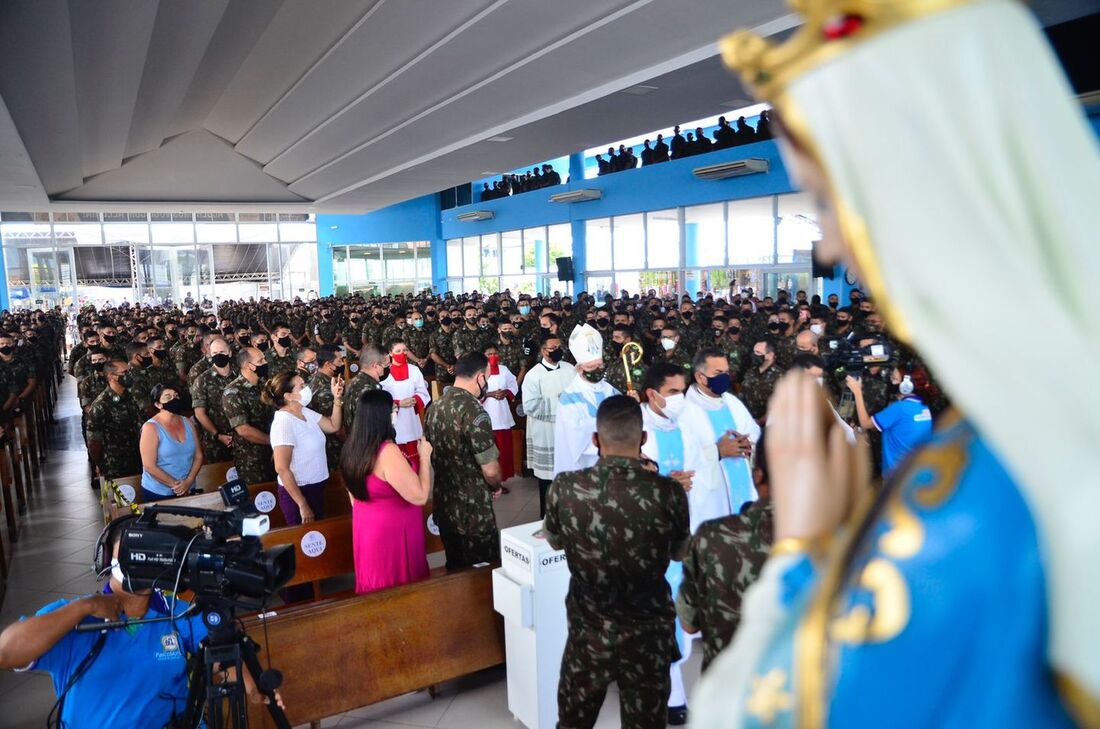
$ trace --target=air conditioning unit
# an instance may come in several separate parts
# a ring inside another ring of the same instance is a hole
[[[494,214],[492,211],[471,211],[456,215],[457,220],[461,222],[471,222],[494,219]]]
[[[769,169],[769,160],[762,158],[750,158],[739,160],[692,169],[694,176],[703,180],[719,180],[733,177],[759,173],[767,173]]]
[[[580,189],[556,194],[550,196],[549,201],[556,203],[572,203],[602,199],[602,191],[598,189]]]

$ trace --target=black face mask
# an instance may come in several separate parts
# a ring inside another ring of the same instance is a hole
[[[258,366],[254,366],[257,377],[261,379],[266,379],[268,375],[269,371],[269,364],[266,362]]]
[[[557,349],[550,350],[547,355],[547,359],[553,363],[557,363],[561,361],[563,357],[564,353],[561,348],[555,348]]]
[[[220,368],[225,367],[230,363],[230,355],[225,353],[217,353],[210,358],[213,365]]]
[[[758,366],[762,365],[765,361],[765,355],[753,353],[752,357],[753,365]]]
[[[621,354],[624,344],[619,342],[611,341],[611,348],[614,353],[617,356]]]
[[[103,372],[106,362],[98,362],[96,363],[90,363],[90,367],[92,371],[99,372]]]
[[[284,348],[290,348],[292,341],[289,336],[279,337],[276,341],[279,345]]]
[[[513,335],[513,332],[506,332],[500,331],[499,335],[502,341],[502,342],[506,343],[510,342]]]
[[[126,373],[117,377],[117,381],[120,386],[124,388],[128,388],[132,386],[133,381],[130,373]]]
[[[783,329],[783,325],[779,322],[772,322],[768,324],[768,329],[772,331],[779,331]]]
[[[172,414],[177,415],[182,414],[185,410],[183,402],[178,398],[177,398],[161,404],[163,410]]]
[[[157,359],[162,360],[166,358],[168,354],[168,351],[164,349],[155,349],[151,351],[152,355]]]
[[[442,326],[450,326],[452,323],[452,319],[449,317],[443,317],[439,320]]]
[[[168,330],[166,330],[165,336],[170,339],[175,339],[176,335],[176,330],[172,329]]]
[[[684,320],[690,320],[693,316],[693,312],[691,311],[684,311],[681,315]]]
[[[604,369],[603,367],[590,371],[582,371],[582,375],[589,383],[599,383],[604,377]]]
[[[837,323],[837,328],[842,329],[850,325],[850,320],[839,320],[838,318]]]
[[[602,329],[606,328],[609,324],[609,320],[604,318],[600,318],[596,320],[596,326]]]
[[[139,357],[140,366],[143,368],[149,368],[153,363],[152,357]]]
[[[256,344],[255,346],[258,350],[262,352],[266,352],[269,348],[269,344],[267,341],[263,341]]]
[[[108,335],[104,334],[105,335],[101,335],[101,339],[107,344],[110,344],[114,342],[116,337],[112,335]]]
[[[10,355],[14,351],[14,347],[10,346],[0,347],[0,354],[6,355]]]

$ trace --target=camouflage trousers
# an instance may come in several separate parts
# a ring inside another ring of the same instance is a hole
[[[443,543],[446,557],[446,570],[451,571],[467,568],[479,563],[494,563],[500,561],[500,546],[499,531],[493,528],[483,532],[471,534],[463,534],[456,531],[443,519],[436,518],[440,538]]]
[[[243,438],[235,437],[233,459],[239,478],[247,484],[265,483],[275,481],[276,477],[273,456],[270,446],[259,446],[249,443],[242,443]]]
[[[204,430],[202,433],[202,439],[204,459],[204,463],[219,463],[233,461],[233,452],[231,448],[223,444],[216,436],[212,435]]]
[[[646,628],[623,628],[607,623],[592,625],[571,618],[561,667],[558,691],[559,729],[588,729],[594,726],[605,698],[608,686],[613,681],[617,682],[620,696],[621,727],[633,729],[662,729],[666,726],[668,698],[670,694],[670,664],[678,657],[671,619],[666,626]]]

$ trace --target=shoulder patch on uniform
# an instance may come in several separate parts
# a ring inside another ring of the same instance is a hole
[[[491,420],[489,415],[486,411],[481,411],[472,421],[472,425],[479,425],[485,422],[489,422],[491,425]]]
[[[231,395],[236,394],[238,393],[238,389],[234,387],[227,387],[224,391],[223,395]]]

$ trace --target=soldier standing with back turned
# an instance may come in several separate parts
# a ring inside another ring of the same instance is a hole
[[[636,729],[665,728],[670,687],[669,666],[680,656],[675,637],[675,612],[670,588],[664,576],[670,560],[682,560],[690,536],[688,502],[682,485],[645,468],[639,457],[644,435],[641,408],[633,399],[622,395],[606,398],[598,408],[594,441],[601,455],[594,467],[560,474],[550,487],[543,530],[551,546],[566,551],[571,577],[566,603],[569,631],[562,661],[558,693],[559,728],[593,727],[603,703],[608,685],[614,680],[619,686],[622,725]]]

